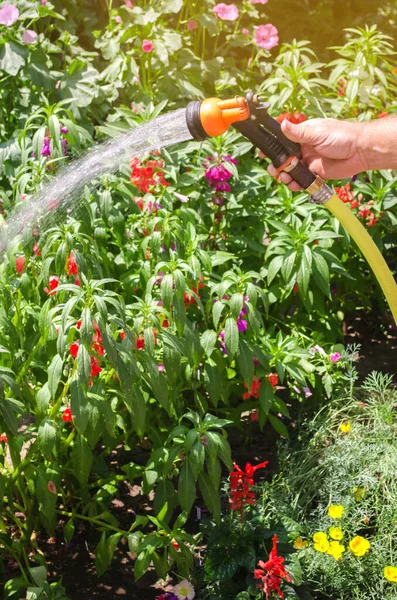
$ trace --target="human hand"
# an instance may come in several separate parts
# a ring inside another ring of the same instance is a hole
[[[284,134],[290,139],[302,145],[302,160],[312,171],[324,179],[344,179],[367,169],[360,151],[360,141],[365,125],[361,122],[351,122],[328,118],[316,118],[298,124],[294,124],[287,120],[283,121],[281,125]],[[281,173],[280,178],[281,182],[288,184],[291,190],[297,191],[302,188],[294,181],[288,173]],[[273,176],[280,175],[271,163],[268,167],[269,174]]]

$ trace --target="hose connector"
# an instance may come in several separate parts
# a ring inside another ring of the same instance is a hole
[[[225,133],[233,123],[244,121],[250,118],[250,114],[249,107],[246,98],[237,95],[234,99],[222,100],[218,98],[210,98],[206,99],[201,102],[198,101],[189,103],[186,110],[186,119],[188,128],[194,139],[201,141],[209,137],[214,137]]]

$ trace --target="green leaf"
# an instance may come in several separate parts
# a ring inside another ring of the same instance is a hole
[[[82,435],[78,434],[77,438],[75,439],[73,449],[71,454],[74,473],[82,486],[88,485],[87,484],[93,461],[93,456],[90,447]]]
[[[259,395],[259,399],[260,407],[263,412],[265,416],[267,416],[274,403],[274,391],[267,377],[262,378]]]
[[[217,487],[214,486],[214,483],[211,479],[206,473],[202,471],[199,476],[198,482],[200,490],[206,505],[210,512],[212,513],[216,523],[219,523],[220,519],[220,511],[221,507],[220,502],[220,496]]]
[[[36,397],[37,399],[37,410],[39,416],[44,416],[47,412],[50,400],[51,400],[51,394],[48,385],[47,381],[38,392]]]
[[[73,417],[73,422],[76,428],[79,433],[84,434],[88,423],[89,417],[89,410],[87,404],[87,399],[83,390],[78,380],[74,378],[70,385],[71,397],[71,409]]]
[[[254,367],[255,367],[252,353],[249,348],[245,340],[240,339],[239,344],[239,353],[237,359],[238,365],[244,380],[250,390],[252,381],[254,374]]]
[[[28,53],[26,48],[15,42],[7,42],[0,47],[0,71],[2,70],[10,75],[15,76],[17,75],[20,69],[25,63],[25,58]]]
[[[34,582],[37,586],[42,587],[47,578],[47,571],[46,567],[41,565],[42,566],[33,567],[29,568],[29,572]]]
[[[289,436],[288,431],[283,422],[277,417],[269,413],[268,417],[270,422],[273,427],[278,433],[284,437],[289,438]]]
[[[75,525],[73,519],[69,519],[65,524],[63,530],[64,536],[66,543],[68,543],[72,540],[74,533],[75,529]]]
[[[95,563],[97,575],[100,577],[107,571],[110,566],[113,556],[119,541],[122,535],[121,533],[117,533],[107,537],[105,532],[103,530],[101,538],[95,550]]]
[[[183,6],[183,0],[164,0],[162,4],[161,3],[160,11],[162,14],[173,13],[179,13]]]
[[[40,424],[38,431],[38,443],[42,453],[45,457],[49,457],[53,450],[56,440],[57,430],[53,421],[46,419]]]
[[[52,361],[48,369],[48,388],[50,392],[52,400],[54,399],[57,391],[60,380],[62,375],[63,365],[63,360],[59,354],[54,356]]]
[[[210,357],[215,347],[217,340],[217,335],[215,331],[213,330],[206,330],[201,337],[200,343],[203,348],[208,358]]]
[[[308,291],[310,276],[311,263],[309,263],[307,252],[304,251],[300,258],[299,267],[297,273],[297,281],[299,288],[299,292],[303,298],[306,298]]]
[[[193,504],[196,497],[196,493],[195,482],[193,472],[190,465],[188,456],[186,457],[184,463],[180,472],[178,484],[178,494],[179,502],[182,508],[186,513],[190,513]]]
[[[86,306],[82,311],[81,320],[81,327],[80,332],[81,340],[85,343],[90,344],[92,339],[93,331],[92,318],[90,309]]]
[[[80,343],[77,357],[78,363],[78,370],[77,370],[80,383],[85,386],[87,386],[89,382],[91,375],[91,361],[89,353],[83,344]]]
[[[233,294],[229,302],[232,315],[234,319],[238,319],[239,318],[243,303],[243,295],[239,293],[234,293],[236,294]]]
[[[324,257],[317,253],[313,251],[313,263],[312,267],[314,280],[322,292],[329,297],[330,296],[329,279],[329,270],[328,265]]]
[[[224,340],[226,345],[227,353],[232,357],[235,355],[238,349],[239,339],[239,334],[237,326],[235,319],[230,317],[226,319]]]
[[[173,293],[173,279],[172,275],[168,274],[163,277],[161,283],[161,297],[165,307],[169,310],[171,304]]]

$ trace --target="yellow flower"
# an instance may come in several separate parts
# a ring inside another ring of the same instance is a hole
[[[344,507],[340,505],[330,505],[328,509],[328,514],[331,518],[336,519],[340,519],[344,513]]]
[[[344,552],[345,552],[345,546],[339,543],[339,541],[331,541],[329,545],[328,554],[329,554],[335,558],[335,560],[339,560]]]
[[[359,557],[363,556],[367,553],[370,548],[370,542],[366,539],[361,536],[356,536],[350,541],[349,546],[350,549],[354,555]]]
[[[384,569],[384,576],[388,581],[395,582],[397,583],[397,567],[391,566],[386,566]]]
[[[324,553],[328,551],[329,546],[329,542],[327,536],[324,532],[318,532],[313,535],[313,541],[315,542],[314,547],[316,551]]]
[[[353,488],[354,496],[356,501],[360,501],[364,498],[365,492],[365,488],[361,487],[355,487]]]
[[[341,423],[339,427],[340,431],[343,433],[349,433],[351,429],[351,423],[350,421],[346,421],[348,422]]]
[[[299,536],[294,542],[294,547],[298,549],[306,548],[308,545],[308,541]]]
[[[343,537],[343,532],[341,528],[337,527],[330,527],[329,529],[329,533],[330,537],[334,540],[341,540]]]

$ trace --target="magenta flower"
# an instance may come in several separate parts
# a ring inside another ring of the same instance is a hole
[[[241,316],[236,320],[238,331],[240,332],[244,332],[246,331],[248,326],[247,321],[241,318]]]
[[[251,3],[254,4],[265,4],[269,1],[267,0],[251,0]]]
[[[61,127],[61,133],[66,135],[68,132],[68,131],[67,127]]]
[[[195,20],[189,20],[187,23],[187,29],[190,31],[196,30],[198,27],[198,22]]]
[[[334,352],[334,353],[330,355],[330,361],[333,363],[337,363],[342,357],[340,353],[336,352]]]
[[[248,29],[247,28],[243,28],[242,30],[242,34],[245,35],[249,35],[250,33]]]
[[[278,31],[274,25],[270,24],[261,25],[256,28],[255,37],[255,41],[257,45],[261,48],[266,50],[270,50],[278,44],[279,40],[278,35]]]
[[[152,41],[144,39],[142,45],[142,49],[144,52],[149,53],[153,51],[154,46]]]
[[[312,396],[312,393],[309,388],[305,387],[302,388],[305,396],[305,398],[310,398],[308,397]]]
[[[237,165],[238,163],[237,159],[234,158],[230,155],[224,155],[222,158],[223,161],[233,163],[231,164]]]
[[[233,21],[237,20],[239,16],[239,12],[237,6],[233,4],[228,5],[224,3],[219,3],[214,8],[214,12],[216,16],[225,21]]]
[[[0,9],[0,24],[9,27],[18,20],[19,16],[19,10],[15,6],[7,4]]]
[[[63,148],[63,152],[64,156],[67,156],[67,141],[66,139],[62,139],[61,142],[61,144]]]
[[[123,0],[125,1],[125,5],[130,8],[133,8],[134,5],[133,4],[131,1],[132,0]]]
[[[50,139],[49,137],[44,137],[42,150],[41,153],[42,156],[51,156]]]
[[[35,31],[31,30],[25,30],[22,36],[22,41],[27,45],[36,43],[37,39],[37,34]]]
[[[158,371],[162,373],[165,372],[165,368],[163,364],[159,364],[158,367]]]

